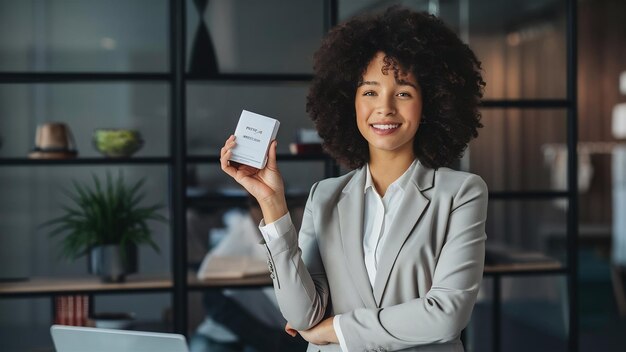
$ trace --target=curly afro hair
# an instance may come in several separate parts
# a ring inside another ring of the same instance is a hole
[[[397,80],[399,73],[412,72],[420,85],[423,104],[421,122],[414,140],[414,153],[423,165],[436,169],[450,164],[461,157],[470,140],[478,136],[477,128],[481,128],[479,106],[485,84],[481,74],[481,64],[471,49],[437,18],[426,13],[418,13],[395,5],[381,14],[359,16],[335,27],[327,34],[314,57],[314,76],[307,99],[307,109],[323,141],[324,149],[342,164],[351,169],[359,168],[369,161],[368,144],[357,128],[354,102],[357,88],[368,65],[379,51],[386,55],[384,70],[392,69]]]

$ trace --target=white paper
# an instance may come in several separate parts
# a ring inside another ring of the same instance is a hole
[[[236,141],[236,145],[232,150],[232,155],[230,160],[260,169],[265,167],[267,160],[267,155],[270,142],[276,137],[280,123],[275,119],[248,111],[243,110],[235,131]]]

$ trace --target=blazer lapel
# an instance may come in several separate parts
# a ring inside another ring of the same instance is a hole
[[[376,307],[371,285],[369,279],[365,265],[363,247],[363,216],[365,173],[363,167],[355,173],[352,179],[346,186],[343,191],[342,197],[338,203],[338,210],[341,238],[345,260],[350,273],[351,278],[365,306],[371,308]]]
[[[399,209],[389,230],[388,236],[380,254],[380,261],[378,265],[373,291],[377,308],[381,303],[382,297],[388,282],[389,276],[402,247],[420,219],[423,213],[429,204],[430,200],[421,193],[432,187],[434,179],[435,170],[425,167],[419,162],[406,188]]]

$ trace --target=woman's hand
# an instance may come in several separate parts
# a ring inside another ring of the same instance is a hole
[[[294,337],[298,334],[298,331],[291,327],[289,323],[287,321],[285,328],[285,332],[291,336]]]
[[[311,329],[303,331],[298,331],[294,329],[287,323],[285,327],[286,332],[294,338],[297,332],[306,340],[311,343],[318,345],[325,345],[331,343],[339,343],[333,324],[333,317],[329,317],[322,321]]]
[[[236,144],[234,135],[231,135],[221,150],[220,161],[222,170],[245,188],[250,194],[256,198],[262,210],[266,223],[270,223],[278,219],[287,213],[283,181],[276,162],[276,148],[277,144],[276,140],[272,141],[269,148],[268,159],[265,168],[261,169],[228,161],[232,154],[232,149]]]

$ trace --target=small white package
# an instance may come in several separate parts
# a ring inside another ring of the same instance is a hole
[[[268,149],[271,141],[275,139],[279,128],[280,122],[275,119],[248,111],[243,110],[238,123],[234,134],[236,137],[236,146],[232,149],[232,153],[230,160],[260,169],[264,168],[267,162]]]

